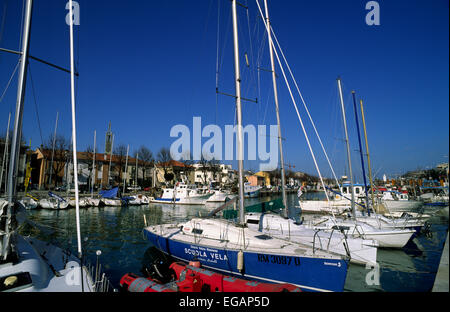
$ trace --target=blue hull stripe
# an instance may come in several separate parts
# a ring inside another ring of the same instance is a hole
[[[198,244],[190,244],[157,235],[144,229],[144,234],[151,243],[164,252],[178,259],[185,261],[190,261],[195,259],[201,262],[205,267],[242,277],[274,282],[294,284],[306,291],[328,291],[343,292],[348,266],[348,261],[344,260],[326,259],[277,255],[266,253],[244,252],[244,275],[237,270],[237,258],[238,250],[223,249],[219,249]]]
[[[155,200],[161,201],[165,201],[172,202],[174,201],[173,199],[161,198],[155,198]],[[177,198],[176,197],[175,201],[179,201],[181,200],[178,198]]]

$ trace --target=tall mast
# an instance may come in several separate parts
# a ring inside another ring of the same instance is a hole
[[[78,177],[77,154],[76,125],[75,118],[75,93],[74,70],[75,72],[74,63],[74,55],[73,32],[73,7],[72,0],[69,0],[70,27],[70,49],[71,87],[71,97],[72,119],[72,133],[73,155],[74,176],[75,192],[76,214],[77,243],[78,251],[78,255],[81,260],[82,256],[81,237],[80,224],[79,201],[78,184]]]
[[[129,145],[127,145],[126,163],[125,166],[125,175],[123,179],[123,192],[122,192],[124,195],[126,188],[126,181],[128,169],[128,161],[129,149]]]
[[[139,155],[137,152],[136,156],[135,175],[135,193],[136,191],[136,190],[138,182],[138,159]]]
[[[353,216],[356,220],[355,202],[353,189],[354,189],[353,177],[351,161],[350,149],[348,135],[347,127],[345,110],[342,91],[341,80],[338,76],[337,80],[339,92],[341,107],[343,118],[343,122],[344,126],[345,136],[347,151],[347,156],[349,169],[350,181],[351,185],[350,189],[351,195],[351,207],[353,215]]]
[[[23,107],[24,106],[25,90],[29,49],[30,34],[32,14],[32,10],[33,0],[27,0],[24,17],[24,22],[22,42],[22,47],[18,81],[18,86],[15,115],[14,120],[14,128],[12,137],[10,159],[7,184],[8,204],[5,228],[0,230],[4,230],[4,233],[0,252],[4,260],[6,260],[9,250],[10,229],[13,206],[16,195],[16,188],[19,157],[20,148],[22,133]]]
[[[54,137],[53,135],[52,151],[51,160],[50,171],[49,184],[50,186],[52,182],[53,166],[54,155],[55,145],[56,138],[57,126],[58,122],[59,112],[57,112],[55,124]]]
[[[369,215],[370,215],[369,202],[367,187],[367,184],[365,170],[363,154],[360,132],[360,131],[357,108],[356,104],[355,91],[352,91],[353,101],[355,116],[357,130],[360,153],[360,154],[362,169],[364,185],[366,204],[366,208]]]
[[[91,182],[91,197],[93,197],[93,194],[95,182],[95,172],[96,174],[95,168],[96,150],[96,130],[94,130],[94,143],[93,158],[92,173]]]
[[[236,4],[236,0],[232,0],[232,15],[233,27],[234,49],[235,68],[236,102],[237,124],[238,131],[237,135],[238,151],[238,155],[239,191],[239,223],[243,226],[245,222],[244,201],[244,188],[243,165],[243,144],[242,121],[241,98],[241,88],[240,84],[241,82],[240,73],[239,52],[237,20]]]
[[[268,42],[270,55],[272,76],[273,84],[276,113],[278,129],[278,140],[280,153],[281,169],[282,194],[282,199],[285,210],[285,217],[288,217],[288,210],[286,194],[285,187],[285,177],[284,158],[283,154],[282,141],[280,119],[279,112],[278,95],[276,79],[275,66],[273,51],[271,32],[270,27],[271,29],[268,9],[267,0],[264,0],[265,8],[266,21],[266,25],[268,37]]]
[[[112,136],[111,148],[110,153],[110,157],[108,171],[108,185],[110,185],[110,181],[111,177],[110,178],[111,169],[112,157],[113,151],[114,137],[114,133]]]
[[[0,193],[1,191],[1,187],[3,183],[3,177],[5,170],[6,159],[8,154],[9,139],[10,125],[11,117],[11,113],[9,113],[7,128],[6,136],[4,144],[4,151],[2,161],[2,166],[0,176]],[[5,183],[5,193],[6,191],[6,184],[8,183]],[[6,173],[7,175],[7,171],[6,169]]]
[[[371,166],[370,159],[368,142],[367,135],[365,120],[364,110],[363,106],[363,102],[364,101],[360,100],[361,112],[363,124],[364,133],[365,137],[365,142],[368,161],[369,180],[371,189],[371,194],[372,204],[374,208],[374,212],[375,210],[374,192],[373,187],[374,187],[373,182]]]

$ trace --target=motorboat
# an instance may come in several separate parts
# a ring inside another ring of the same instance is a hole
[[[213,193],[204,193],[194,186],[178,182],[174,188],[163,188],[161,196],[149,200],[154,203],[182,204],[193,205],[201,205],[205,204],[210,197],[213,196]]]
[[[254,282],[244,279],[236,278],[202,268],[199,262],[194,261],[187,264],[180,262],[172,262],[168,268],[163,264],[158,263],[151,269],[156,272],[150,276],[142,277],[132,273],[128,273],[123,276],[120,281],[120,286],[122,291],[131,292],[229,292],[301,292],[299,287],[289,284],[281,284]],[[163,275],[161,271],[167,273]]]
[[[262,186],[254,186],[249,183],[249,182],[245,182],[247,183],[244,183],[244,197],[249,198],[255,198],[259,197]]]

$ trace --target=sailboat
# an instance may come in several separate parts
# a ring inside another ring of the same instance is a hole
[[[358,237],[366,239],[374,239],[378,241],[380,247],[393,248],[400,248],[404,247],[416,231],[413,229],[406,228],[402,229],[394,228],[386,228],[376,227],[364,222],[357,218],[355,194],[353,190],[354,186],[349,144],[344,104],[342,92],[341,80],[339,77],[337,81],[339,92],[346,141],[347,153],[347,158],[350,176],[350,181],[349,190],[351,198],[351,213],[348,219],[339,218],[334,216],[326,216],[314,219],[309,222],[308,225],[311,229],[318,230],[323,230],[329,232],[339,229],[343,231],[347,235],[351,237]],[[369,215],[370,213],[368,205],[366,208]]]
[[[16,188],[16,179],[18,168],[18,158],[21,138],[26,76],[28,61],[32,8],[33,0],[27,0],[24,13],[23,36],[20,67],[14,127],[11,148],[11,152],[8,176],[8,194],[7,203],[0,201],[0,281],[0,291],[16,292],[87,292],[103,290],[107,283],[106,279],[94,279],[93,276],[101,276],[99,271],[94,272],[83,263],[82,259],[79,220],[79,211],[77,206],[77,230],[78,252],[77,256],[50,243],[41,241],[31,236],[23,236],[18,233],[18,226],[26,222],[32,226],[39,227],[37,224],[27,219],[27,212],[17,199]],[[70,25],[71,45],[71,75],[72,97],[72,121],[74,121],[74,91],[73,75],[74,71],[73,60],[73,21]],[[72,1],[69,0],[70,11],[72,15]],[[74,148],[74,156],[76,165],[76,152]],[[73,123],[73,133],[75,133],[75,128]]]
[[[311,248],[314,252],[319,250],[344,257],[349,257],[350,262],[358,264],[376,263],[378,242],[371,240],[365,240],[361,238],[348,238],[337,230],[331,234],[307,228],[297,220],[290,219],[289,209],[286,198],[286,189],[283,148],[281,137],[281,124],[279,114],[278,96],[274,58],[274,52],[272,39],[270,22],[268,12],[267,1],[265,1],[265,24],[268,36],[268,42],[272,76],[278,131],[279,155],[280,153],[281,167],[282,203],[279,211],[276,211],[276,201],[265,202],[245,208],[249,212],[245,214],[245,220],[248,227],[270,236],[280,238],[299,245]],[[265,208],[269,206],[269,211]],[[284,216],[282,214],[284,208]]]
[[[39,206],[44,209],[57,209],[57,210],[70,208],[69,207],[69,201],[49,191],[48,195],[50,196],[47,198],[43,198],[39,200]]]
[[[95,182],[95,169],[96,162],[95,164],[96,154],[96,131],[94,131],[94,146],[92,164],[91,177],[90,181],[91,185],[90,184],[91,192],[91,196],[85,198],[86,201],[88,206],[94,207],[98,207],[100,204],[100,198],[96,198],[93,193]]]
[[[237,127],[239,186],[238,198],[239,206],[239,223],[234,223],[223,219],[201,218],[196,218],[180,224],[167,224],[148,226],[144,228],[143,232],[145,236],[152,244],[165,253],[179,260],[188,261],[195,259],[200,262],[203,267],[249,279],[253,279],[278,283],[290,283],[299,287],[303,290],[316,291],[343,291],[348,267],[348,259],[319,250],[315,251],[311,248],[276,238],[248,228],[245,224],[244,204],[243,143],[241,101],[239,57],[236,0],[232,0],[232,11],[235,67]]]

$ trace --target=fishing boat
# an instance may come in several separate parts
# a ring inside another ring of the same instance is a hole
[[[194,260],[199,261],[205,268],[242,278],[275,283],[291,283],[303,290],[316,291],[343,291],[348,267],[348,258],[334,255],[333,254],[273,237],[251,229],[246,226],[244,212],[244,192],[243,157],[239,157],[238,162],[239,181],[238,186],[239,194],[236,200],[239,200],[239,219],[238,223],[223,219],[205,218],[194,218],[187,222],[146,226],[143,230],[144,236],[158,249],[178,260],[188,262]],[[242,124],[239,59],[236,0],[232,0],[232,5],[235,69],[237,126],[241,130]],[[242,156],[243,148],[242,131],[238,131],[238,154]],[[222,204],[221,209],[234,201]],[[266,19],[268,14],[266,4]]]
[[[169,282],[165,283],[156,278],[148,277],[147,278],[138,276],[132,273],[128,273],[123,276],[120,281],[120,286],[122,291],[131,292],[301,292],[299,287],[289,284],[280,284],[256,282],[229,276],[205,269],[200,267],[199,262],[192,262],[187,265],[181,262],[173,262],[169,267],[170,273]]]
[[[252,185],[248,182],[247,181],[244,185],[244,196],[247,198],[255,198],[259,197],[262,187],[260,186],[254,186]]]
[[[163,188],[161,196],[150,199],[150,202],[155,203],[183,204],[188,205],[204,205],[211,196],[213,196],[213,193],[203,193],[196,188],[195,186],[186,184],[187,183],[178,182],[174,188]]]

